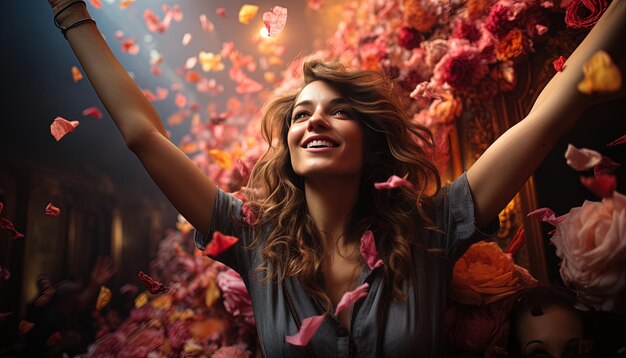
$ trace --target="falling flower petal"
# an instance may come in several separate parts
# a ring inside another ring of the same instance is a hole
[[[134,301],[135,308],[140,308],[144,306],[148,303],[149,299],[148,293],[147,292],[143,292],[137,296]]]
[[[58,330],[48,337],[48,338],[46,342],[46,346],[51,347],[56,345],[61,341],[62,337],[60,332]]]
[[[18,330],[21,334],[25,334],[31,331],[35,324],[31,322],[25,320],[21,320],[18,325]]]
[[[621,166],[620,164],[615,162],[609,158],[604,156],[603,156],[601,162],[594,167],[594,176],[598,176],[603,175],[610,174],[616,169]]]
[[[397,188],[402,186],[412,190],[414,188],[412,184],[406,180],[395,175],[393,175],[385,182],[379,183],[375,183],[374,186],[377,190],[390,189],[392,189]]]
[[[383,264],[382,260],[378,258],[378,253],[375,244],[374,237],[372,232],[368,230],[362,235],[360,243],[360,250],[361,254],[364,258],[369,266],[372,270],[382,265]]]
[[[239,15],[239,22],[247,25],[257,14],[259,7],[254,5],[245,4],[240,8]]]
[[[16,230],[13,223],[9,220],[5,218],[0,217],[0,228],[6,230],[10,232],[14,240],[25,237],[24,236],[24,235]]]
[[[52,217],[56,217],[60,215],[61,210],[57,207],[51,203],[48,203],[46,207],[45,208],[45,214]]]
[[[327,314],[321,314],[323,315],[309,317],[303,320],[302,324],[298,333],[294,335],[285,337],[287,342],[293,345],[300,346],[306,346],[314,334],[323,322]]]
[[[71,68],[72,78],[75,83],[83,79],[83,76],[79,69],[75,66],[72,66]]]
[[[96,9],[100,9],[101,7],[101,0],[89,0],[90,4]]]
[[[211,240],[204,250],[203,254],[213,257],[217,256],[227,249],[235,244],[239,239],[233,236],[225,235],[218,231],[215,231]]]
[[[354,290],[353,291],[349,291],[344,294],[341,299],[337,305],[335,312],[335,316],[338,316],[340,313],[359,299],[366,296],[368,293],[369,284],[366,282]]]
[[[185,96],[179,93],[178,93],[175,98],[175,104],[180,108],[184,108],[187,102],[187,100]]]
[[[198,58],[204,72],[215,71],[220,71],[224,69],[224,65],[221,61],[221,56],[209,52],[205,52],[201,51],[199,54]]]
[[[210,21],[208,19],[206,15],[203,14],[199,17],[202,29],[206,32],[210,32],[214,31],[214,24]]]
[[[583,68],[584,79],[578,84],[579,91],[586,94],[617,92],[621,87],[621,74],[618,68],[607,53],[603,51],[597,51],[587,62]]]
[[[270,37],[277,36],[283,29],[286,23],[287,17],[287,9],[279,6],[274,6],[270,12],[265,12],[263,15],[263,21],[268,31]]]
[[[192,35],[189,33],[185,33],[182,39],[182,44],[186,46],[187,45],[189,44],[192,38]]]
[[[103,114],[98,107],[93,106],[87,108],[82,111],[82,115],[84,116],[88,116],[93,117],[97,119],[101,119],[103,118]]]
[[[257,92],[263,89],[263,86],[259,83],[253,80],[246,76],[242,76],[235,90],[236,92],[240,94]]]
[[[565,153],[565,157],[568,165],[572,168],[578,171],[582,171],[591,169],[596,165],[600,163],[602,159],[602,155],[595,151],[589,149],[583,148],[579,149],[574,146],[569,144]]]
[[[220,168],[225,169],[229,169],[233,166],[233,162],[232,157],[229,153],[218,149],[210,149],[209,153],[216,163],[217,163]]]
[[[217,8],[215,11],[216,15],[217,15],[224,18],[226,17],[226,12],[225,8]]]
[[[151,10],[147,8],[144,12],[144,20],[147,27],[149,31],[163,33],[167,29],[167,25],[161,22],[160,18]]]
[[[97,299],[96,304],[96,310],[99,311],[103,308],[108,305],[111,300],[112,296],[111,290],[105,286],[101,286],[100,289]]]
[[[146,274],[142,271],[138,272],[138,276],[142,283],[149,292],[153,294],[157,294],[159,293],[166,292],[170,289],[169,288],[161,283],[155,280]]]
[[[69,121],[59,116],[60,117],[56,117],[50,127],[51,133],[57,142],[64,136],[69,133],[74,131],[77,126],[79,125],[79,121]]]
[[[9,269],[4,267],[0,266],[0,281],[6,281],[11,277],[11,273]]]
[[[4,320],[9,316],[13,314],[13,312],[0,312],[0,321]]]
[[[119,8],[122,9],[123,9],[127,8],[133,4],[136,0],[121,0],[119,4]]]
[[[537,216],[540,221],[546,222],[554,226],[563,221],[567,217],[567,213],[558,217],[556,217],[554,212],[548,208],[540,208],[529,213],[527,216]]]
[[[560,72],[563,70],[566,59],[564,56],[559,56],[557,59],[552,62],[553,64],[554,69],[559,72]]]
[[[602,198],[607,198],[612,197],[617,185],[615,175],[610,175],[601,174],[594,177],[588,177],[582,176],[580,179],[582,184],[586,187],[596,195]]]
[[[623,136],[607,144],[608,147],[612,147],[624,144],[625,142],[626,144],[626,135]]]
[[[131,39],[124,40],[121,45],[121,48],[122,52],[127,53],[131,55],[136,55],[138,54],[140,49],[138,45],[136,43],[137,40],[133,38],[129,38]]]

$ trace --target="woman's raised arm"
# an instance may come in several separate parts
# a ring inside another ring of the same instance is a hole
[[[64,33],[91,84],[121,133],[127,145],[137,156],[149,174],[166,196],[182,215],[197,229],[203,233],[208,231],[214,199],[216,194],[216,187],[183,152],[168,139],[162,123],[156,111],[113,54],[94,23],[90,21],[84,21],[69,29]],[[84,2],[73,0],[49,0],[58,23],[63,29],[84,19],[90,18]]]
[[[520,189],[525,181],[529,178],[563,134],[571,128],[580,117],[586,107],[594,101],[593,97],[579,92],[576,86],[583,76],[582,66],[598,51],[603,50],[609,53],[616,63],[623,58],[626,50],[626,0],[614,0],[598,22],[566,62],[563,72],[558,72],[541,92],[530,112],[525,119],[513,126],[494,142],[467,172],[467,176],[474,200],[476,225],[482,227],[492,220],[506,205]]]

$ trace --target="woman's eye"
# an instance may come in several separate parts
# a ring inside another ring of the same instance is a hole
[[[339,109],[334,112],[334,115],[341,116],[349,117],[350,115],[350,114],[347,110],[341,109]]]
[[[304,118],[308,115],[307,114],[306,112],[300,112],[293,116],[293,117],[292,121],[296,121],[300,119]]]

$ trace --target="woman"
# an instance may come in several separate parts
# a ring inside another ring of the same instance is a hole
[[[271,147],[255,168],[249,184],[249,203],[242,207],[242,202],[218,189],[167,137],[157,113],[111,53],[81,1],[68,6],[74,0],[50,0],[56,18],[92,84],[131,149],[174,206],[197,229],[196,244],[205,247],[216,230],[239,238],[238,243],[215,257],[241,273],[252,299],[262,349],[264,356],[443,356],[444,346],[441,332],[446,292],[452,265],[470,244],[496,233],[497,215],[530,176],[560,136],[572,126],[591,99],[575,90],[584,62],[600,48],[621,59],[625,37],[626,0],[616,1],[567,62],[567,70],[556,75],[543,91],[528,116],[498,139],[466,173],[444,189],[427,155],[434,145],[428,131],[410,122],[401,110],[392,86],[380,74],[351,70],[315,61],[304,63],[305,82],[299,92],[273,100],[267,105],[264,116],[264,133]],[[329,312],[310,342],[302,347],[287,343],[284,337],[296,334],[305,318]],[[336,317],[332,314],[344,293],[368,282],[369,293]],[[366,264],[359,251],[360,240],[372,234],[383,266]],[[391,175],[404,176],[414,188],[374,191],[373,183],[386,180]]]

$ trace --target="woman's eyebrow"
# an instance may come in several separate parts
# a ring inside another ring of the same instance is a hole
[[[330,105],[347,104],[348,102],[344,98],[340,97],[337,97],[332,99],[327,103]],[[299,102],[293,107],[295,108],[301,106],[313,105],[312,104],[314,103],[310,100],[304,100]]]

